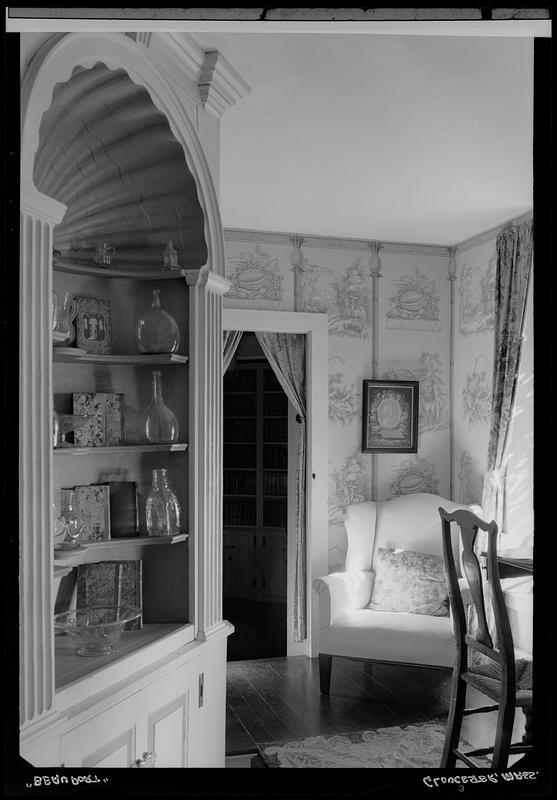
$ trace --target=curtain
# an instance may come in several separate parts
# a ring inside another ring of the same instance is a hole
[[[495,294],[495,328],[493,388],[490,433],[487,460],[487,470],[484,481],[482,504],[484,518],[488,520],[495,519],[501,532],[505,531],[505,482],[511,424],[518,379],[527,294],[531,269],[533,249],[533,222],[531,219],[521,224],[506,224],[497,235],[497,268]]]
[[[225,330],[223,333],[223,374],[226,372],[231,363],[238,346],[243,333],[242,331]]]
[[[295,568],[295,578],[293,612],[293,625],[294,641],[301,642],[307,637],[307,615],[306,592],[307,569],[306,558],[306,400],[305,385],[305,338],[304,334],[268,333],[256,332],[257,339],[278,380],[297,413],[297,419],[299,423],[297,455],[296,494],[295,517],[296,521]]]

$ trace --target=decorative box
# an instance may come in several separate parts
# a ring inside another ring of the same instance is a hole
[[[110,527],[110,491],[108,485],[80,485],[74,487],[77,510],[83,522],[83,527],[81,533],[81,543],[89,542],[104,541],[111,538]]]
[[[73,393],[73,413],[81,415],[88,414],[95,414],[93,418],[78,430],[74,432],[74,445],[84,447],[116,446],[122,443],[124,436],[124,394],[100,393],[96,392],[92,393]]]

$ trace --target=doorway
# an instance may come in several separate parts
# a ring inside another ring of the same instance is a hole
[[[235,630],[228,640],[228,661],[286,656],[288,439],[288,400],[253,332],[245,332],[223,380],[223,616],[234,624]]]
[[[313,580],[328,573],[328,522],[327,515],[328,461],[328,437],[323,435],[328,423],[328,314],[280,311],[255,310],[224,308],[222,315],[222,327],[224,331],[301,333],[305,335],[306,367],[307,444],[306,519],[306,557],[307,571],[305,583],[307,618],[307,637],[299,642],[294,631],[294,613],[296,550],[295,534],[292,530],[292,521],[289,513],[287,543],[287,656],[295,655],[318,656],[318,607],[317,598],[311,588]],[[294,415],[290,414],[289,431],[296,430],[297,426]],[[296,447],[290,446],[289,457],[296,464]],[[289,475],[295,474],[295,468],[289,470]]]

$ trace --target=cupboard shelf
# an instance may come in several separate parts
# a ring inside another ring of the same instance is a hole
[[[83,563],[88,563],[100,560],[119,560],[124,555],[129,556],[131,552],[145,547],[171,545],[187,541],[189,534],[185,533],[163,536],[147,536],[125,537],[98,542],[89,542],[80,548],[73,551],[68,551],[65,555],[55,556],[54,567],[60,570],[73,567]]]
[[[52,451],[55,457],[63,457],[79,455],[108,454],[137,453],[166,452],[184,452],[188,447],[188,443],[176,443],[174,444],[152,444],[109,446],[95,447],[74,447],[56,448]]]
[[[193,624],[184,622],[173,622],[169,623],[144,623],[143,629],[124,631],[121,641],[117,650],[108,655],[91,658],[79,657],[75,652],[75,646],[70,636],[63,634],[55,636],[56,684],[57,691],[77,681],[92,675],[123,659],[127,659],[152,644],[183,631],[185,641],[193,641]]]
[[[53,362],[58,363],[113,365],[129,365],[133,366],[142,365],[165,365],[169,364],[178,365],[188,364],[188,356],[179,354],[164,354],[130,355],[123,354],[107,355],[94,354],[76,355],[71,355],[67,352],[59,353],[56,348],[53,348]]]
[[[146,271],[117,269],[112,267],[108,268],[80,265],[67,261],[57,260],[53,260],[53,269],[55,272],[66,273],[77,275],[113,279],[123,279],[152,281],[184,279],[186,272],[184,269],[174,270],[150,270]]]

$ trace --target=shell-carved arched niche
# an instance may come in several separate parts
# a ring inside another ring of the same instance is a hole
[[[116,249],[111,264],[119,269],[155,269],[163,264],[163,250],[170,239],[178,252],[178,264],[191,270],[207,264],[207,247],[204,235],[204,218],[194,179],[187,165],[183,148],[172,133],[166,116],[156,108],[147,90],[132,81],[124,69],[110,69],[101,62],[90,68],[76,67],[68,81],[56,84],[50,108],[43,114],[39,134],[39,146],[34,160],[33,181],[38,190],[68,206],[64,218],[55,229],[53,245],[62,258],[81,265],[93,264],[96,245],[106,241]]]

